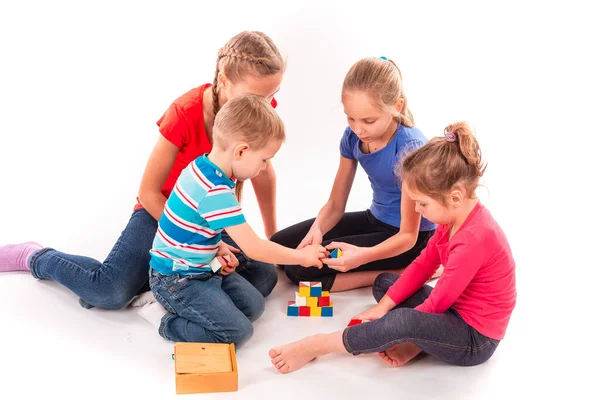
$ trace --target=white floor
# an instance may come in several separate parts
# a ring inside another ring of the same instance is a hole
[[[268,348],[312,334],[344,328],[350,317],[374,303],[368,289],[334,295],[334,319],[288,318],[285,314],[286,302],[293,298],[294,287],[283,278],[268,301],[266,313],[256,324],[254,337],[238,354],[240,375],[238,393],[195,396],[189,398],[282,399],[438,399],[579,398],[600,398],[596,389],[599,261],[597,252],[598,200],[598,120],[600,81],[597,39],[600,25],[590,2],[415,2],[391,1],[347,2],[314,0],[201,2],[197,1],[54,1],[0,2],[0,38],[0,56],[0,244],[34,240],[63,251],[103,259],[128,220],[147,159],[158,135],[155,123],[176,96],[213,78],[216,51],[233,35],[244,29],[260,30],[272,36],[288,62],[276,109],[286,124],[288,140],[274,160],[277,176],[277,215],[280,228],[316,215],[329,196],[339,159],[339,141],[346,124],[339,93],[348,68],[361,57],[386,55],[401,67],[411,110],[426,137],[440,136],[447,124],[464,118],[474,124],[488,167],[480,196],[507,234],[517,265],[517,305],[505,339],[489,362],[473,368],[452,367],[427,357],[397,370],[388,368],[374,356],[329,355],[288,376],[279,376],[269,362]],[[0,274],[0,400],[59,396],[65,399],[167,399],[175,396],[172,347],[130,309],[111,311],[81,309],[74,295],[54,282],[38,282],[25,273]],[[346,210],[366,210],[372,199],[367,178],[359,167]],[[247,220],[261,234],[263,221],[250,189],[244,204]]]
[[[268,300],[266,312],[255,325],[255,334],[249,343],[238,352],[239,376],[239,391],[235,393],[203,395],[202,398],[273,399],[361,398],[391,396],[410,399],[478,399],[519,397],[527,393],[537,396],[566,388],[568,370],[559,362],[552,366],[548,357],[541,358],[533,351],[526,351],[533,343],[528,343],[527,322],[520,313],[515,313],[507,337],[490,361],[480,366],[468,368],[454,367],[426,356],[402,368],[389,368],[374,356],[329,355],[309,364],[300,370],[285,376],[279,375],[271,365],[267,353],[271,346],[288,342],[318,332],[328,332],[342,328],[355,313],[374,303],[368,288],[333,295],[335,314],[333,319],[287,317],[284,310],[288,300],[293,298],[294,286],[282,276],[275,290]],[[164,399],[175,397],[173,362],[171,358],[173,345],[163,339],[130,308],[117,311],[87,310],[80,307],[75,296],[54,282],[34,280],[25,273],[9,273],[0,275],[0,296],[2,327],[0,331],[0,394],[12,394],[11,398],[45,398],[52,393],[64,398]],[[561,380],[551,380],[555,373]],[[581,385],[568,390],[582,390]]]

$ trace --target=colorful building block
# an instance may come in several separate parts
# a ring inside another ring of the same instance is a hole
[[[299,309],[292,300],[288,302],[287,312],[287,316],[299,316]]]
[[[330,252],[329,258],[338,258],[342,256],[342,250],[338,248],[337,248]]]
[[[322,296],[318,298],[318,304],[316,304],[320,307],[326,306],[330,306],[330,297],[328,296]]]
[[[209,265],[214,273],[216,273],[223,267],[227,266],[228,255],[227,258],[216,256],[209,264]]]
[[[310,297],[310,290],[311,290],[310,286],[303,286],[301,282],[299,289],[299,295],[303,297]]]
[[[333,317],[333,303],[328,295],[330,295],[328,291],[322,291],[322,282],[300,282],[299,287],[299,291],[295,293],[295,301],[288,302],[287,315],[290,316],[317,316]]]
[[[295,302],[297,306],[306,306],[307,304],[307,297],[301,296],[297,291],[296,293]]]
[[[310,297],[306,298],[306,306],[311,307],[317,307],[318,303],[318,298],[316,297]]]
[[[310,307],[306,306],[300,306],[299,309],[299,316],[304,316],[309,317],[310,315]]]
[[[363,321],[359,319],[351,319],[351,320],[347,326],[349,327],[361,324]]]

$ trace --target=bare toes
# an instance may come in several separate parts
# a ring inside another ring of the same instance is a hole
[[[269,356],[272,358],[279,356],[281,354],[282,350],[280,347],[276,347],[278,348],[273,348],[269,350]]]

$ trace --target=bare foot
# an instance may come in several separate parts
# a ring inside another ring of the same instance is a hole
[[[419,347],[412,343],[403,343],[392,347],[378,354],[380,358],[390,366],[397,367],[405,364],[409,361],[415,357],[422,351]]]
[[[323,335],[314,335],[289,344],[273,348],[269,352],[272,364],[277,368],[278,372],[285,374],[296,370],[319,356],[324,354],[322,350],[325,341]]]

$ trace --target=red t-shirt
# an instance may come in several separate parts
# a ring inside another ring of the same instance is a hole
[[[417,257],[388,291],[387,295],[398,305],[417,291],[432,275],[440,264],[444,265],[444,271],[429,297],[415,309],[425,312],[439,314],[453,307],[469,325],[485,336],[499,340],[503,339],[508,323],[516,302],[515,265],[508,242],[503,232],[488,210],[479,202],[453,237],[449,240],[449,225],[439,225],[423,252]]]
[[[203,96],[206,89],[211,87],[211,84],[204,84],[187,92],[175,100],[157,122],[161,134],[170,142],[179,148],[175,162],[170,173],[161,190],[163,195],[168,198],[182,170],[192,161],[202,155],[211,151],[212,145],[208,139],[204,124]],[[135,210],[143,208],[138,198]],[[278,105],[276,100],[272,99],[271,103],[274,108]]]

